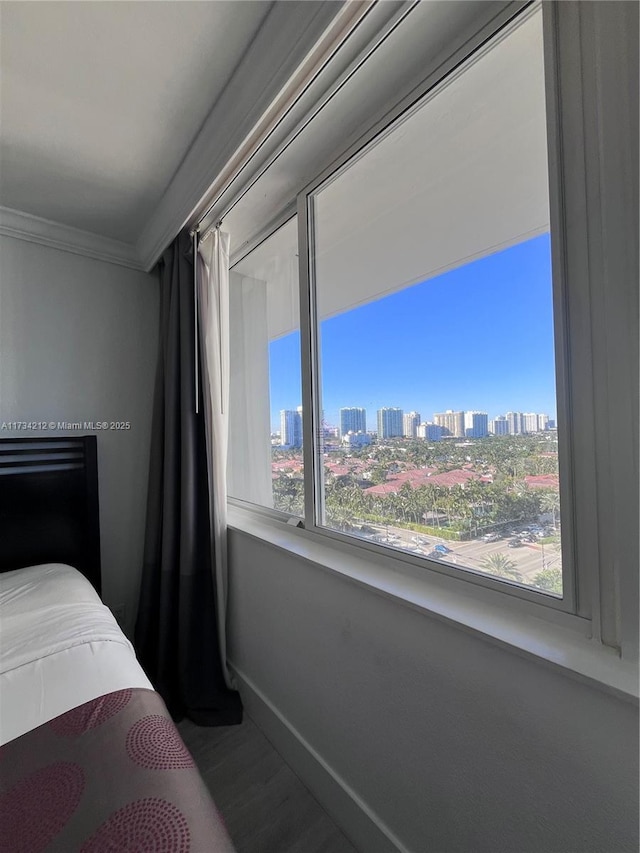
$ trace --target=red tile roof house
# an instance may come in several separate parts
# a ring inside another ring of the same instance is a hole
[[[557,475],[553,474],[545,474],[543,475],[531,475],[524,478],[526,485],[531,488],[548,488],[558,490],[559,486],[559,479]]]
[[[398,493],[403,485],[408,481],[413,488],[418,488],[423,485],[436,485],[451,488],[457,485],[464,487],[469,480],[480,480],[481,476],[474,472],[457,469],[439,474],[430,473],[436,469],[420,469],[405,472],[391,477],[384,483],[373,486],[364,490],[364,494],[375,495]]]

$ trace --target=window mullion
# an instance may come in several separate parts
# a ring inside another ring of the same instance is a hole
[[[304,511],[305,528],[312,529],[316,524],[316,506],[323,506],[318,501],[322,487],[317,474],[318,469],[315,436],[321,427],[321,420],[319,416],[317,395],[314,390],[317,373],[316,369],[317,347],[314,301],[312,291],[312,236],[310,204],[306,195],[302,193],[298,199],[299,300],[300,316],[303,425],[304,495]]]
[[[567,214],[564,190],[565,182],[565,153],[561,119],[562,92],[560,85],[560,62],[557,38],[557,10],[553,4],[543,4],[543,16],[545,63],[545,82],[547,109],[547,137],[549,168],[549,195],[551,230],[556,378],[558,423],[560,491],[564,521],[564,534],[562,539],[563,565],[563,596],[570,611],[585,616],[591,616],[590,586],[586,564],[578,564],[576,541],[577,534],[574,471],[573,408],[571,402],[570,368],[571,364],[569,316],[569,276],[567,247]]]

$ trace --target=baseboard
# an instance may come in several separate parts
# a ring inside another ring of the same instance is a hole
[[[283,758],[357,849],[365,853],[411,853],[375,813],[322,757],[313,748],[302,735],[270,701],[245,673],[230,663],[230,668],[236,677],[246,713],[256,723]]]

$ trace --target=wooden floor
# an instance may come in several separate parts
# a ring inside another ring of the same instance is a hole
[[[358,853],[257,727],[246,715],[241,726],[202,728],[185,719],[178,725],[181,735],[192,754],[224,820],[238,853]]]

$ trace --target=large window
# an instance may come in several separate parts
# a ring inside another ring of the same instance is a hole
[[[542,12],[538,9],[489,44],[309,195],[309,243],[314,248],[310,268],[317,402],[323,429],[316,431],[315,463],[318,471],[314,522],[319,527],[385,545],[441,565],[464,569],[562,597],[563,590],[549,194],[542,28]]]
[[[587,268],[585,257],[598,246],[587,241],[587,210],[597,196],[584,198],[586,176],[566,152],[583,144],[582,79],[570,49],[571,13],[563,16],[563,53],[553,44],[557,7],[545,6],[545,40],[540,6],[530,5],[515,17],[477,35],[474,51],[453,56],[446,71],[437,71],[396,108],[330,166],[309,183],[298,196],[298,214],[233,266],[231,278],[231,379],[229,489],[231,497],[302,519],[306,530],[350,554],[387,556],[395,568],[429,570],[590,619],[609,646],[617,644],[616,602],[600,596],[600,584],[613,591],[602,552],[615,511],[596,486],[607,481],[602,411],[597,424],[592,339],[604,350],[592,300],[617,283],[598,279],[597,262]]]

